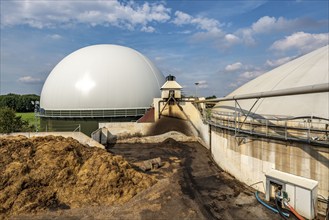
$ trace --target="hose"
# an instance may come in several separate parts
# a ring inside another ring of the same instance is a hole
[[[279,200],[277,197],[275,200],[276,207],[279,213],[282,217],[283,219],[288,220],[284,214],[283,213],[280,206],[279,205]]]
[[[304,220],[304,218],[300,215],[299,215],[295,209],[286,201],[284,201],[284,205],[296,216],[299,220]]]
[[[260,203],[267,208],[276,213],[278,213],[280,212],[276,209],[268,205],[260,199],[258,195],[258,191],[256,191],[255,194],[256,198],[258,201]],[[289,217],[289,214],[284,212],[282,212],[283,215],[287,217]]]

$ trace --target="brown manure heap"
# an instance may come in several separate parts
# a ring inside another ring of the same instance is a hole
[[[151,186],[155,183],[155,179],[145,174],[134,170],[127,161],[120,156],[115,156],[102,149],[88,147],[83,145],[74,139],[57,136],[36,137],[30,138],[22,136],[0,137],[0,218],[29,213],[36,213],[42,211],[75,208],[90,206],[121,204],[126,202],[138,193]]]

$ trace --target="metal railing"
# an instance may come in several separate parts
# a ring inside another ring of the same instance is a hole
[[[118,117],[140,116],[145,114],[148,108],[137,108],[135,109],[120,109],[98,110],[47,110],[41,109],[39,115],[40,117],[55,118],[97,118]]]
[[[325,145],[329,146],[329,120],[310,117],[300,118],[292,118],[281,116],[263,115],[262,118],[249,117],[246,120],[245,116],[239,113],[219,112],[212,112],[209,114],[203,114],[206,116],[205,121],[213,126],[234,131],[236,137],[240,137],[246,134],[276,139],[298,141]]]
[[[309,94],[320,93],[329,92],[329,83],[322,83],[324,84],[319,84],[304,86],[285,89],[276,90],[260,92],[248,94],[242,94],[230,96],[219,98],[204,100],[197,101],[198,103],[207,102],[214,102],[216,103],[222,101],[238,100],[251,99],[256,99],[273,97],[288,96],[305,94]]]

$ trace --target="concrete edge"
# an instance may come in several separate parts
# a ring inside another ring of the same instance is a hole
[[[41,137],[51,135],[55,136],[59,136],[66,137],[64,138],[70,137],[80,142],[81,144],[86,145],[91,147],[95,147],[103,149],[106,149],[104,145],[101,144],[84,134],[80,132],[17,132],[19,133],[1,134],[0,133],[0,137],[12,136],[16,136],[21,135],[29,138],[32,137]]]
[[[119,139],[114,142],[117,143],[124,144],[139,143],[141,144],[146,143],[144,144],[151,143],[160,143],[164,141],[169,138],[171,138],[179,142],[199,142],[199,138],[194,136],[187,136],[179,132],[173,131],[171,131],[160,135],[150,136],[139,137],[135,137],[123,139]]]

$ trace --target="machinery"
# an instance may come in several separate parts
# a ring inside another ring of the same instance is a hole
[[[181,91],[182,87],[176,82],[176,77],[171,75],[170,75],[166,77],[166,81],[164,85],[161,88],[161,96],[162,100],[158,102],[159,108],[158,106],[159,112],[159,120],[163,111],[166,107],[167,105],[172,106],[172,105],[176,105],[182,110],[180,104],[179,106],[179,102],[181,99]],[[161,109],[160,107],[160,103],[165,103],[163,107]],[[182,112],[185,114],[183,111]]]

